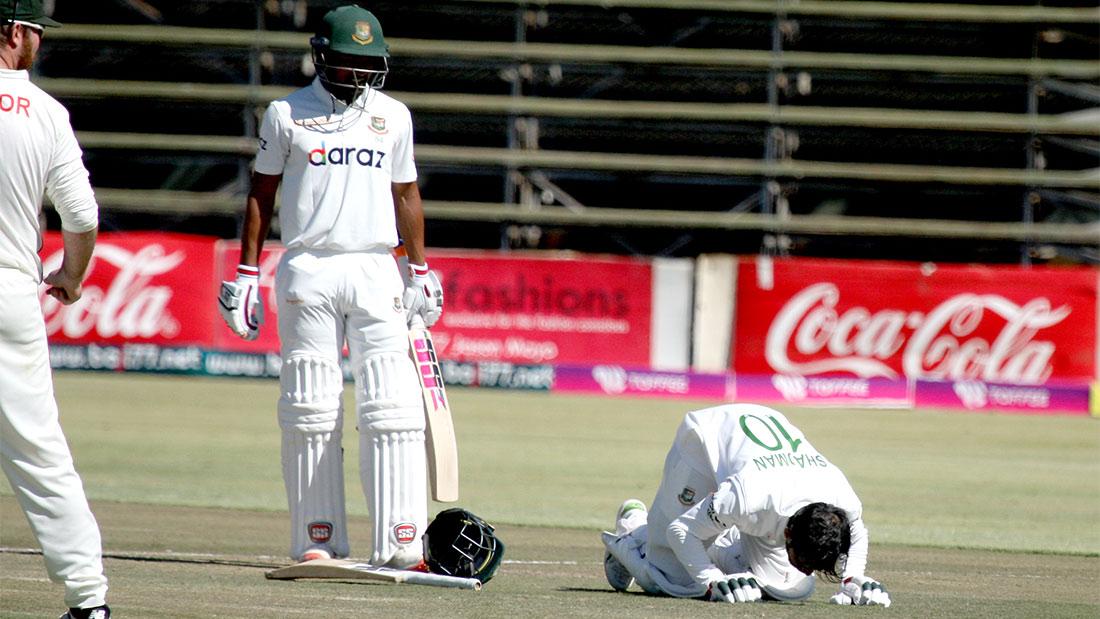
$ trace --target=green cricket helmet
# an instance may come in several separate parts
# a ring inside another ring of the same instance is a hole
[[[504,545],[495,535],[493,527],[472,513],[462,508],[450,508],[439,513],[426,529],[422,537],[425,561],[432,573],[476,579],[484,583],[492,578],[500,564],[505,550]]]
[[[371,12],[356,5],[347,5],[331,10],[325,15],[315,36],[310,41],[314,65],[318,75],[326,87],[352,93],[352,99],[356,98],[366,89],[381,89],[388,73],[389,48],[384,39],[380,22]]]

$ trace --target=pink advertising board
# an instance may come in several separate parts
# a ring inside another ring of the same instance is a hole
[[[432,250],[428,265],[440,275],[444,291],[445,312],[432,331],[439,356],[458,361],[501,361],[526,364],[611,364],[646,366],[650,363],[652,299],[652,268],[648,260],[575,254],[470,252]]]

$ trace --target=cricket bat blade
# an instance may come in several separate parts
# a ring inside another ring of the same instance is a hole
[[[285,580],[308,579],[367,580],[383,581],[399,584],[403,583],[473,590],[480,590],[482,583],[476,579],[465,578],[407,570],[400,570],[382,567],[376,567],[366,563],[343,559],[323,559],[299,563],[265,572],[266,579]]]
[[[416,317],[409,329],[410,355],[415,365],[421,389],[426,415],[426,436],[428,455],[428,470],[433,500],[441,502],[454,502],[458,500],[459,476],[457,445],[451,412],[438,359],[430,333]]]

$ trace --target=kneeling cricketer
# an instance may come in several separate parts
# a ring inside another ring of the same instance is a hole
[[[804,601],[815,591],[815,573],[840,585],[830,603],[845,605],[891,605],[890,595],[880,582],[866,575],[869,533],[862,520],[862,504],[842,472],[812,446],[803,434],[779,411],[752,404],[730,404],[687,413],[666,458],[662,480],[650,511],[637,499],[627,499],[618,510],[615,532],[604,532],[606,579],[615,590],[625,591],[635,583],[648,593],[723,602]]]

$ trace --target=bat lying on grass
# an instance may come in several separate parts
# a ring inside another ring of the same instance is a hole
[[[307,579],[370,580],[476,590],[481,590],[481,582],[472,578],[465,578],[407,570],[401,570],[372,566],[366,563],[343,559],[322,559],[295,564],[269,571],[265,574],[266,578],[280,580]]]

